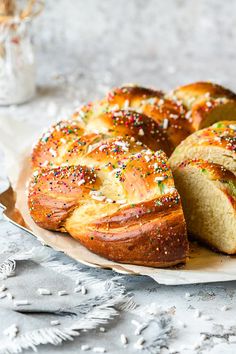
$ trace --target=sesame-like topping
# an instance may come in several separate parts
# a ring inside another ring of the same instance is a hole
[[[144,132],[142,128],[140,128],[138,133],[140,136],[144,136]]]

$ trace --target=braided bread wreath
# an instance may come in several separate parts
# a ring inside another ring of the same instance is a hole
[[[185,262],[188,255],[188,246],[186,226],[179,194],[175,187],[167,156],[171,155],[177,145],[194,131],[230,115],[236,116],[236,96],[231,92],[219,86],[208,83],[196,83],[178,89],[167,95],[162,92],[136,86],[125,86],[109,92],[106,98],[83,107],[68,120],[62,121],[52,126],[42,137],[33,149],[32,158],[33,171],[29,189],[28,203],[31,216],[40,227],[51,230],[66,232],[90,250],[106,258],[120,262],[157,267],[165,267]]]

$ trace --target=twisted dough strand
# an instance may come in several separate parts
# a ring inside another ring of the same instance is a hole
[[[29,187],[29,206],[31,214],[36,223],[42,227],[53,230],[66,231],[92,251],[108,258],[122,262],[154,266],[166,266],[185,261],[188,247],[185,224],[181,204],[178,193],[175,189],[172,176],[165,153],[160,150],[154,151],[147,146],[156,147],[165,142],[160,139],[162,133],[157,123],[144,115],[132,111],[107,112],[100,117],[103,121],[103,133],[96,134],[89,125],[77,120],[59,122],[46,132],[35,147],[32,156],[32,160],[35,171]],[[140,136],[140,128],[145,133]]]

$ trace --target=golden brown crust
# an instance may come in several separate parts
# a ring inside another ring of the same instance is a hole
[[[49,139],[34,150],[34,166],[38,168],[34,173],[29,190],[29,209],[34,220],[39,226],[53,230],[66,231],[92,251],[103,256],[120,262],[156,266],[169,266],[186,260],[188,248],[185,223],[178,193],[174,187],[172,175],[165,154],[160,151],[155,153],[140,142],[136,142],[132,137],[128,136],[126,138],[91,134],[79,136],[71,129],[69,142],[58,148],[56,144],[54,148],[56,152],[54,156],[49,157],[48,168],[41,169],[42,145],[46,151],[52,147],[54,135],[56,143],[61,136],[61,130],[57,125],[55,135],[53,130]],[[81,141],[86,142],[79,153],[75,152],[73,148],[75,144],[81,146]],[[64,162],[69,166],[57,167]],[[128,118],[133,121],[133,116],[130,112]],[[137,121],[134,129],[140,129]],[[144,118],[137,114],[136,119]],[[113,126],[119,128],[119,122]],[[110,114],[109,119],[114,116]]]
[[[184,220],[182,210],[180,203],[173,205],[170,204],[171,210],[165,207],[163,211],[158,210],[155,206],[156,201],[151,201],[135,207],[138,210],[126,209],[126,214],[125,221],[121,216],[124,214],[118,213],[111,216],[111,218],[106,218],[92,224],[88,229],[86,235],[81,235],[78,229],[74,236],[76,238],[90,250],[102,256],[118,262],[137,264],[152,266],[162,266],[164,267],[176,264],[180,262],[185,262],[188,251],[188,245]],[[118,223],[113,220],[121,220]],[[139,213],[134,216],[134,212]]]
[[[167,138],[167,134],[158,123],[151,119],[147,116],[143,114],[138,113],[134,111],[119,110],[119,111],[107,112],[100,115],[91,119],[91,126],[95,126],[96,128],[100,125],[102,127],[103,131],[112,136],[131,136],[140,141],[153,150],[163,149],[169,156],[174,147],[173,147],[170,142]],[[90,129],[89,121],[88,123],[88,129]]]
[[[169,156],[176,146],[193,131],[219,120],[222,114],[228,115],[236,112],[235,94],[219,86],[208,83],[196,83],[176,89],[173,94],[165,95],[159,91],[136,86],[126,86],[113,90],[101,101],[84,106],[73,116],[71,121],[62,121],[53,126],[42,138],[35,147],[32,156],[32,161],[34,172],[29,191],[29,206],[32,217],[37,224],[48,229],[68,232],[95,253],[120,262],[156,266],[168,266],[186,260],[188,249],[185,223],[179,196],[174,186],[171,172],[165,154],[155,150],[162,149]],[[216,126],[195,136],[192,143],[219,146],[228,151],[236,152],[235,129],[226,121],[222,127]],[[214,166],[206,165],[207,172],[212,179],[219,180],[223,191],[230,199],[234,182],[226,172]],[[204,162],[197,162],[199,168],[204,169]]]
[[[213,180],[227,181],[230,180],[236,181],[236,177],[233,173],[226,169],[221,165],[213,163],[200,159],[194,159],[190,160],[186,160],[179,164],[178,168],[184,168],[187,166],[191,166],[196,168],[206,175],[208,179]]]
[[[90,191],[94,188],[99,188],[100,182],[96,175],[95,170],[82,166],[76,165],[78,166],[60,167],[52,169],[44,169],[40,171],[35,171],[31,180],[29,188],[28,204],[31,215],[35,222],[41,227],[52,230],[58,230],[63,229],[62,224],[78,204],[80,202],[87,199]]]
[[[196,137],[198,141],[199,144],[204,145],[211,145],[217,146],[222,148],[236,153],[236,124],[232,121],[224,121],[213,124],[211,127],[202,130],[196,133]]]
[[[45,218],[38,222],[45,227],[68,232],[94,252],[120,262],[159,266],[167,266],[186,259],[187,252],[186,230],[180,202],[175,201],[175,205],[169,205],[168,197],[172,198],[175,192],[171,173],[165,156],[160,153],[156,155],[152,150],[163,149],[169,156],[177,145],[191,133],[214,122],[218,123],[193,134],[186,140],[187,148],[204,147],[210,151],[210,147],[223,151],[222,156],[231,159],[230,168],[233,172],[236,150],[236,125],[233,120],[236,119],[236,96],[233,92],[222,87],[208,82],[199,82],[175,89],[173,93],[166,95],[160,91],[137,86],[124,86],[113,90],[102,100],[83,107],[74,114],[71,121],[58,123],[36,146],[33,153],[33,167],[40,169],[46,166],[45,175],[59,166],[69,168],[87,165],[89,175],[94,177],[93,188],[86,187],[87,181],[78,187],[76,193],[68,190],[66,202],[53,186],[54,194],[50,192],[46,176],[42,177],[41,191],[36,191],[37,187],[33,185],[29,201],[34,199],[38,209],[35,219],[40,219],[40,209],[48,212],[47,205],[56,213],[50,222]],[[235,208],[235,179],[230,172],[219,166],[208,162],[195,161],[195,167],[205,170],[208,175],[222,190]],[[160,203],[161,198],[168,198],[157,208],[146,208],[153,203]],[[218,122],[223,117],[232,121]],[[149,236],[154,239],[152,245],[149,241]],[[165,174],[161,160],[166,165]],[[157,170],[161,174],[154,177]],[[106,195],[96,193],[105,193],[110,192]]]
[[[192,125],[192,130],[195,131],[206,127],[220,120],[225,119],[236,119],[236,95],[231,91],[219,85],[208,82],[195,82],[197,83],[190,84],[183,86],[179,87],[167,96],[175,100],[184,106],[187,111],[187,115]]]
[[[194,103],[190,100],[194,97],[196,99],[205,95],[209,96],[213,98],[225,97],[231,99],[236,99],[236,97],[235,93],[228,89],[220,85],[214,83],[201,81],[203,82],[197,82],[178,87],[173,91],[173,95],[176,95],[177,98],[183,98],[183,99],[188,97],[188,105],[192,105],[190,104]],[[185,103],[186,105],[186,100]]]
[[[212,125],[211,127],[203,129],[194,133],[187,138],[176,148],[170,159],[171,168],[175,168],[175,166],[184,160],[196,158],[199,159],[199,158],[210,161],[215,163],[219,163],[236,174],[236,122],[232,121],[222,121]]]
[[[162,91],[150,88],[143,87],[138,85],[129,84],[112,90],[107,94],[107,99],[110,104],[118,104],[122,106],[123,106],[125,100],[127,99],[131,105],[132,106],[133,101],[138,100],[144,100],[152,98],[160,99],[164,97],[164,93]]]
[[[74,114],[73,118],[84,122],[86,126],[91,121],[91,126],[95,124],[98,131],[105,129],[102,124],[100,127],[96,125],[96,120],[100,115],[104,116],[109,112],[121,110],[126,111],[132,111],[146,116],[145,120],[149,120],[153,125],[154,121],[158,127],[159,133],[162,137],[162,142],[160,147],[167,153],[168,157],[176,146],[191,133],[191,125],[186,117],[186,111],[182,104],[177,103],[173,100],[164,97],[162,92],[138,86],[123,86],[123,87],[115,89],[108,93],[106,98],[98,102],[84,106],[77,112]],[[160,144],[160,140],[158,136],[156,141]]]
[[[182,146],[189,144],[193,146],[209,146],[213,147],[214,146],[219,147],[223,149],[231,151],[236,153],[236,121],[223,121],[214,124],[208,128],[203,129],[196,132],[190,136],[177,147],[176,152],[181,150]]]
[[[116,106],[120,109],[124,108],[129,109],[133,109],[146,115],[152,119],[160,125],[166,134],[169,144],[174,148],[185,138],[191,133],[189,121],[185,118],[186,112],[182,104],[177,103],[173,100],[166,98],[162,92],[142,87],[132,86],[134,87],[125,86],[115,89],[109,93],[108,92],[107,101],[109,106]]]
[[[103,123],[99,127],[98,121],[103,122],[103,120],[109,112],[123,110],[125,115],[125,111],[131,111],[143,114],[158,125],[159,135],[161,135],[162,144],[160,144],[160,139],[157,137],[160,148],[164,150],[169,157],[174,149],[183,140],[193,132],[208,126],[223,119],[236,119],[236,96],[233,92],[218,85],[207,82],[199,82],[180,87],[169,94],[165,95],[163,92],[139,86],[125,86],[111,90],[103,100],[84,106],[72,116],[82,122],[85,126],[96,127],[97,131],[104,132],[104,128]]]
[[[53,164],[55,159],[57,156],[59,151],[70,145],[75,142],[77,138],[81,137],[84,133],[84,129],[83,129],[78,121],[60,121],[48,129],[42,136],[34,148],[32,154],[32,163],[34,168],[38,168],[38,167],[42,168],[47,167],[49,163]]]

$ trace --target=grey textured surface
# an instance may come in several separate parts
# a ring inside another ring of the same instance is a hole
[[[180,84],[198,80],[213,80],[235,89],[236,85],[235,49],[236,45],[236,2],[232,0],[164,0],[49,0],[43,14],[34,22],[33,30],[38,66],[38,94],[32,102],[18,107],[0,108],[0,115],[16,117],[19,121],[34,120],[40,129],[51,121],[66,115],[81,103],[100,97],[111,87],[126,82],[134,82],[163,89],[170,89]],[[235,302],[236,298],[235,289],[236,282],[218,284],[169,287],[159,285],[144,277],[124,277],[128,289],[134,293],[136,301],[141,304],[155,302],[166,308],[174,306],[176,321],[186,322],[186,327],[179,330],[171,347],[182,353],[200,352],[196,344],[200,342],[200,332],[215,333],[214,324],[221,324],[226,328],[234,324],[236,312]],[[109,353],[117,353],[123,351],[119,341],[120,332],[130,334],[132,343],[126,349],[127,354],[138,352],[133,346],[134,338],[129,316],[125,316],[105,334],[93,333],[92,338],[87,337],[83,339],[106,347]],[[27,235],[21,236],[14,227],[1,220],[0,227],[2,252],[10,248],[11,252],[39,244],[36,240]],[[80,342],[76,340],[59,348],[48,346],[40,349],[39,353],[80,353]],[[233,342],[213,340],[208,353],[235,353],[236,346]],[[210,316],[213,320],[208,320],[203,316],[195,318],[195,309],[199,309],[203,315]],[[4,184],[4,170],[1,158],[1,180]],[[231,308],[224,313],[219,309],[226,304]],[[111,277],[113,272],[105,271],[106,277]],[[185,298],[186,291],[191,294],[191,298]],[[14,291],[17,292],[17,284],[14,284]],[[1,311],[0,319],[6,315]],[[188,350],[183,349],[190,345]],[[11,321],[17,321],[17,317]]]

